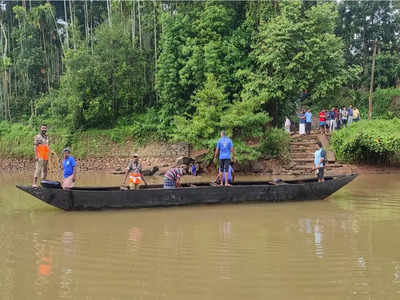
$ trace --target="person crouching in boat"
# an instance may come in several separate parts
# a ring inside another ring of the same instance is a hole
[[[179,166],[181,167],[175,167],[170,169],[165,173],[164,178],[164,189],[174,189],[181,186],[180,180],[182,176],[186,175],[186,166],[184,165]]]
[[[62,162],[63,172],[63,180],[62,185],[63,189],[70,189],[74,187],[76,176],[76,164],[75,159],[71,156],[71,152],[69,148],[65,148],[63,152],[64,156],[64,160]]]
[[[133,154],[133,158],[129,163],[127,169],[126,167],[126,171],[122,185],[123,186],[125,186],[127,179],[129,175],[129,189],[133,189],[135,190],[139,188],[139,186],[142,182],[142,180],[146,186],[148,184],[147,183],[143,175],[142,174],[142,167],[139,161],[139,157],[137,154]]]
[[[217,176],[215,183],[219,184],[220,186],[221,184],[224,185],[225,183],[225,174],[226,173],[222,172],[221,166],[219,169],[219,173]],[[229,166],[228,175],[228,183],[231,184],[234,182],[234,174],[233,163],[231,162]]]

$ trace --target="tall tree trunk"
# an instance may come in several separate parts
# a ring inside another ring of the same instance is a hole
[[[373,95],[374,81],[375,63],[376,57],[377,41],[375,40],[374,42],[373,55],[371,71],[370,89],[369,94],[369,108],[368,119],[371,120],[372,118],[372,107]]]
[[[69,34],[68,30],[69,32],[68,26],[69,26],[68,22],[67,9],[66,4],[66,0],[64,0],[64,14],[66,25],[64,28],[66,31],[66,39],[67,49],[69,49]]]
[[[75,31],[74,33],[75,27],[75,20],[73,12],[73,0],[70,0],[69,6],[70,10],[70,15],[72,32],[73,48],[76,49],[75,36]]]
[[[132,26],[132,45],[134,49],[135,47],[136,31],[136,2],[137,1],[133,0],[132,11],[132,19],[133,17]]]
[[[112,14],[111,0],[106,0],[107,5],[107,9],[108,17],[109,26],[112,27],[112,19],[111,12]]]
[[[5,115],[5,119],[7,120],[11,120],[11,116],[9,102],[9,89],[8,80],[7,59],[8,41],[5,29],[4,28],[3,20],[1,20],[0,27],[1,27],[2,35],[4,39],[3,48],[3,65],[4,69],[3,74],[3,86],[2,88],[3,92],[3,96]]]
[[[141,51],[142,49],[142,31],[141,16],[140,5],[140,1],[138,1],[138,21],[139,25],[138,23],[139,29],[139,47]]]
[[[88,10],[87,1],[84,1],[84,8],[85,24],[85,35],[86,45],[89,45],[88,41],[89,35],[88,13]]]
[[[156,2],[157,1],[153,0],[153,13],[154,39],[154,65],[153,84],[153,90],[155,90],[156,77],[157,71],[157,17]]]

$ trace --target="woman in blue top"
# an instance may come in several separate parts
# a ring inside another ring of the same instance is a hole
[[[76,164],[75,159],[70,155],[70,151],[71,152],[69,148],[65,148],[63,152],[64,152],[64,160],[62,161],[63,173],[63,180],[62,185],[63,189],[68,189],[73,188],[75,182],[76,176]]]
[[[221,138],[217,141],[217,146],[214,157],[214,163],[216,160],[217,156],[219,157],[220,167],[219,171],[219,175],[220,175],[222,179],[222,173],[225,173],[225,178],[228,178],[229,166],[230,166],[231,158],[231,153],[232,155],[233,161],[235,161],[235,153],[232,140],[226,136],[224,131],[222,131],[221,134]],[[230,185],[226,180],[225,185],[226,186],[230,186]]]

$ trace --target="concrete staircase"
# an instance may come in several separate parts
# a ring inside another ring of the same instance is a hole
[[[319,131],[314,131],[309,135],[293,135],[290,145],[290,156],[291,160],[284,172],[289,175],[308,175],[312,176],[312,169],[314,165],[314,153],[316,150],[316,144],[319,140]],[[337,163],[336,162],[333,155],[328,155],[328,163],[326,167],[326,173],[331,174],[335,173],[334,171],[342,167],[342,165]]]

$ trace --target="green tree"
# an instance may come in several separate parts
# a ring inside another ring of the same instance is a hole
[[[247,74],[248,82],[243,92],[243,97],[264,103],[266,109],[274,116],[276,124],[280,124],[284,116],[295,108],[294,103],[305,91],[311,96],[309,102],[317,102],[334,93],[352,76],[359,70],[355,69],[347,69],[343,55],[343,42],[334,33],[337,14],[334,4],[326,3],[316,5],[302,13],[302,3],[298,1],[283,1],[281,5],[281,15],[274,18],[269,22],[260,25],[259,34],[252,55],[255,65],[254,70]]]
[[[202,88],[197,91],[193,97],[193,107],[195,111],[193,115],[180,116],[176,116],[174,122],[176,129],[173,135],[174,139],[191,143],[197,148],[203,148],[214,149],[219,136],[220,131],[224,130],[232,137],[235,142],[239,160],[249,160],[258,158],[261,154],[256,147],[250,147],[246,142],[252,140],[261,138],[264,132],[265,125],[270,119],[266,113],[261,111],[260,106],[254,102],[243,100],[237,100],[232,103],[229,102],[222,86],[218,85],[214,75],[208,74],[207,80]]]

